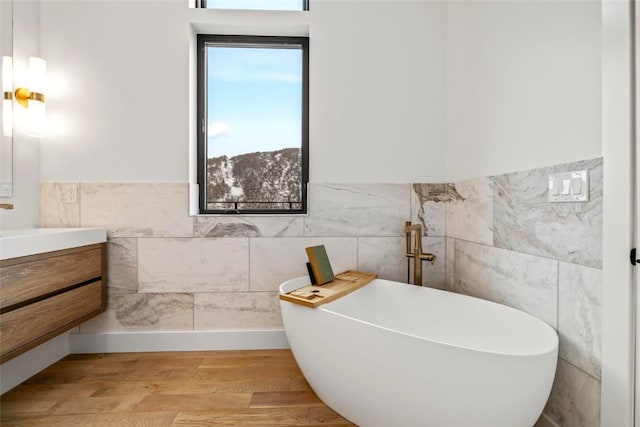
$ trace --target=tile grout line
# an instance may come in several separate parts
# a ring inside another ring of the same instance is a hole
[[[495,247],[496,245],[496,185],[494,177],[489,177],[491,184],[492,192],[492,204],[491,202],[492,210],[492,246]]]
[[[82,190],[81,192],[82,187],[82,183],[78,181],[78,189],[77,187],[78,195],[78,221],[79,227],[82,227],[82,219],[81,221],[82,215],[82,202],[81,198]]]
[[[359,271],[360,269],[360,256],[359,252],[360,246],[360,237],[356,237],[356,270]]]
[[[556,267],[557,271],[556,286],[557,287],[556,292],[557,296],[556,305],[556,331],[559,332],[560,330],[560,262],[558,259]],[[560,341],[559,339],[559,343],[560,345]]]
[[[564,357],[558,356],[558,359],[561,360],[575,369],[579,371],[593,380],[598,382],[601,383],[601,379],[599,379],[595,377],[591,374],[585,371],[581,368],[577,366],[573,363],[565,359]]]
[[[602,270],[602,268],[595,267],[579,263],[562,260],[557,258],[553,258],[545,255],[541,255],[525,252],[518,251],[512,249],[495,246],[490,245],[486,243],[482,243],[470,240],[463,239],[458,237],[452,237],[462,242],[467,243],[474,244],[479,246],[483,246],[513,253],[528,256],[530,256],[553,261],[564,262],[568,264],[576,265],[582,267],[589,268],[597,270]]]

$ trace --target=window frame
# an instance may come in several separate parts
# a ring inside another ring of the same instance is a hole
[[[303,7],[301,10],[275,9],[273,10],[283,11],[309,11],[309,6],[310,0],[302,0],[303,2]],[[198,8],[208,9],[207,4],[207,0],[195,0],[195,7]],[[266,10],[271,10],[273,9],[227,9],[230,10],[255,10],[259,11]],[[210,8],[213,10],[219,10],[221,9],[215,8]]]
[[[308,214],[308,198],[307,189],[309,181],[309,38],[305,36],[272,36],[197,34],[197,181],[199,189],[199,214],[230,215],[263,215],[267,214],[284,215]],[[208,131],[207,108],[208,93],[207,88],[207,60],[206,49],[209,44],[248,45],[265,46],[292,45],[301,46],[302,54],[302,76],[301,123],[301,196],[301,209],[239,209],[227,210],[207,209],[207,135]]]

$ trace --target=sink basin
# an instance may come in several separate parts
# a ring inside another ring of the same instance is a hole
[[[1,230],[0,234],[0,260],[4,260],[19,257],[59,250],[99,243],[106,242],[106,230],[102,228],[33,228],[29,229]]]

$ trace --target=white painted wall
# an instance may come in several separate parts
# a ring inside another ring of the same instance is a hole
[[[49,63],[48,133],[42,143],[41,181],[187,181],[189,177],[189,80],[192,76],[189,59],[190,24],[222,23],[230,27],[240,28],[246,20],[264,26],[306,27],[311,35],[311,180],[317,182],[437,182],[489,175],[600,156],[600,10],[598,1],[551,2],[399,1],[352,0],[316,2],[309,14],[189,10],[183,0],[114,2],[110,1],[52,1],[43,2],[41,24],[43,54]],[[37,156],[31,153],[23,157],[35,163]],[[31,164],[16,170],[31,170]],[[37,172],[25,175],[37,179]]]
[[[311,67],[312,83],[310,167],[312,182],[426,182],[443,181],[445,173],[445,126],[444,105],[446,94],[444,67],[446,10],[444,3],[432,1],[322,1],[314,3],[311,31],[312,63]]]
[[[453,181],[470,177],[492,175],[601,156],[601,22],[600,1],[450,1],[447,10],[447,118],[447,180]]]
[[[40,171],[40,139],[27,136],[24,120],[26,116],[26,110],[14,104],[14,116],[15,124],[13,134],[13,210],[0,210],[0,228],[5,229],[30,228],[39,225],[39,193]],[[39,13],[39,2],[26,0],[14,1],[13,10],[13,20],[14,24],[13,41],[14,81],[15,85],[22,85],[27,75],[28,63],[29,56],[40,56]]]
[[[136,1],[43,1],[41,26],[43,53],[48,62],[49,80],[47,134],[42,143],[42,181],[187,181],[188,62],[187,47],[189,31],[186,5],[179,1],[142,2]]]
[[[207,11],[188,9],[183,0],[114,2],[110,1],[49,1],[42,3],[42,43],[49,65],[51,86],[48,101],[49,132],[42,147],[42,181],[187,181],[189,158],[189,79],[193,77],[189,62],[190,24],[219,25],[239,29],[249,22],[260,27],[307,28],[311,38],[311,180],[317,182],[423,182],[446,181],[526,169],[600,156],[600,9],[598,1],[481,1],[377,1],[373,0],[317,1],[309,13]]]
[[[445,4],[440,2],[392,1],[317,1],[309,13],[237,12],[187,9],[185,0],[149,1],[64,1],[50,0],[42,3],[42,45],[49,67],[48,121],[50,126],[42,145],[42,181],[188,181],[189,81],[195,71],[189,68],[190,24],[224,23],[228,27],[241,27],[247,19],[263,26],[275,25],[306,26],[311,36],[310,79],[310,179],[316,182],[391,182],[438,181],[444,178],[445,133],[444,106]]]

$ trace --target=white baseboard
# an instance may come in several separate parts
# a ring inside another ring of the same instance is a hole
[[[163,351],[193,351],[226,350],[284,349],[289,347],[284,330],[257,330],[253,331],[206,331],[164,332],[123,332],[74,334],[70,335],[69,349],[71,354],[88,353],[150,352]]]
[[[3,394],[21,383],[69,354],[69,333],[64,333],[0,365],[0,394]]]

